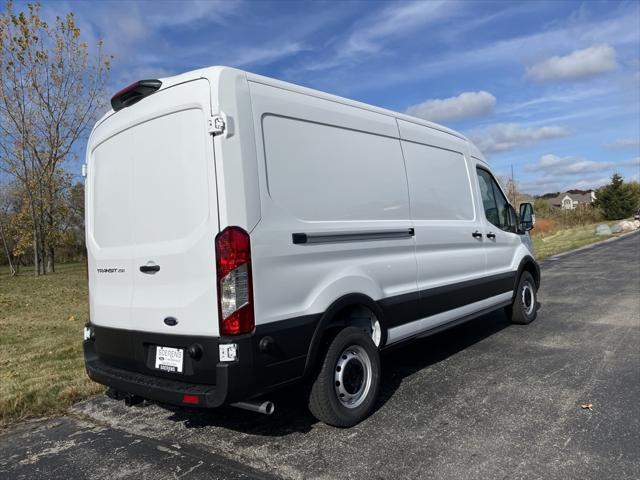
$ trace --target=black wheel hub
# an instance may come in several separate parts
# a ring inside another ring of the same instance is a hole
[[[364,383],[364,376],[365,372],[363,366],[359,361],[353,359],[348,362],[344,368],[343,379],[344,389],[350,394],[354,394],[358,392]]]

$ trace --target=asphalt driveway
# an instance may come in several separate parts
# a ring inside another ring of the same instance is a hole
[[[275,396],[276,413],[269,417],[231,408],[207,412],[147,405],[132,408],[103,396],[76,405],[67,417],[26,423],[0,436],[0,478],[363,478],[513,479],[522,478],[568,479],[640,479],[640,234],[636,234],[543,263],[542,308],[536,321],[528,326],[511,326],[502,312],[496,312],[384,356],[383,393],[376,412],[359,426],[342,431],[316,422],[301,406],[299,388]],[[591,403],[591,410],[580,407]]]

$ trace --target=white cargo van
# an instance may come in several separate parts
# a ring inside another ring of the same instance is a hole
[[[297,381],[308,386],[310,411],[319,419],[334,426],[352,426],[372,412],[380,385],[380,351],[503,307],[515,323],[528,323],[536,317],[540,277],[528,233],[532,226],[532,205],[521,205],[519,219],[479,151],[465,137],[446,128],[416,118],[230,68],[213,67],[166,79],[139,81],[113,96],[112,109],[94,126],[87,148],[86,217],[91,321],[85,328],[84,349],[88,376],[110,387],[112,395],[134,402],[146,399],[177,405],[212,407],[229,404],[267,413],[273,411],[273,403],[264,400],[269,392]]]

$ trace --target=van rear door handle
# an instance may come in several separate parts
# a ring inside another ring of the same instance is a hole
[[[492,232],[490,232],[486,234],[487,238],[491,239],[495,239],[496,237],[496,235]]]
[[[482,238],[482,233],[478,232],[480,231],[476,231],[472,233],[472,236],[475,238]]]
[[[158,273],[156,272],[160,271],[160,265],[143,265],[139,267],[139,268],[142,273],[153,274]]]

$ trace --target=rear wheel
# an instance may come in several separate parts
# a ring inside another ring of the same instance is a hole
[[[380,364],[379,353],[368,332],[354,327],[348,327],[338,333],[329,346],[321,367],[313,382],[309,396],[309,410],[319,421],[338,427],[349,427],[358,423],[368,416],[373,410],[380,386]]]
[[[537,296],[537,289],[535,281],[532,275],[528,271],[524,271],[521,275],[512,305],[506,308],[506,313],[514,324],[527,324],[533,321],[537,316],[538,305]]]

